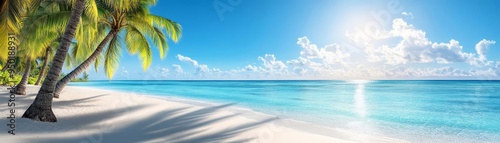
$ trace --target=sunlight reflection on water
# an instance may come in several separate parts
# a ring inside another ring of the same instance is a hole
[[[354,98],[355,110],[361,117],[365,117],[366,115],[366,106],[364,94],[364,84],[366,83],[359,83],[356,88]]]

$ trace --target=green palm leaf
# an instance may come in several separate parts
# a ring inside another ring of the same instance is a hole
[[[107,49],[105,54],[104,65],[104,70],[106,75],[111,79],[113,76],[118,66],[119,60],[120,55],[121,56],[121,50],[120,40],[120,36],[115,36],[110,42]]]

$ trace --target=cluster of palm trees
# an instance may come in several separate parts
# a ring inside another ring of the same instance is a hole
[[[53,97],[58,98],[62,90],[68,82],[75,78],[94,64],[96,72],[103,63],[105,74],[111,79],[117,69],[120,55],[124,49],[131,54],[137,54],[145,71],[152,62],[152,47],[157,47],[162,60],[168,49],[168,38],[177,43],[181,35],[181,26],[173,21],[150,13],[149,7],[156,4],[156,0],[5,0],[0,5],[1,28],[0,33],[14,33],[18,38],[19,46],[17,60],[24,64],[23,78],[13,91],[17,94],[25,94],[32,63],[38,59],[43,62],[37,82],[38,85],[43,80],[41,87],[33,102],[22,117],[45,122],[56,122],[57,120],[51,108]],[[63,66],[75,67],[71,72],[60,79],[59,77]],[[0,45],[7,45],[6,35],[1,35]],[[0,65],[7,60],[7,55],[0,54]],[[7,51],[6,46],[0,46],[2,51]],[[50,69],[45,74],[47,67]]]

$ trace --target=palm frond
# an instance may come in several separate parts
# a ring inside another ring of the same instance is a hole
[[[112,78],[118,66],[119,62],[119,58],[121,55],[121,47],[120,40],[119,42],[120,37],[119,35],[115,35],[111,40],[109,44],[105,54],[104,65],[104,69],[105,73],[109,79],[113,79]]]
[[[133,11],[133,10],[141,5],[141,1],[143,0],[98,0],[100,1],[108,7],[109,7],[115,10],[124,12]]]
[[[69,68],[73,67],[75,59],[69,54],[68,53],[65,59],[65,62],[64,62],[66,69],[71,69]]]
[[[94,62],[94,67],[96,74],[99,70],[99,68],[102,61],[103,57],[104,54],[99,54],[99,56],[97,56],[96,60]]]
[[[164,28],[166,30],[167,34],[174,42],[178,42],[178,41],[182,36],[182,26],[178,23],[168,19],[164,18],[163,17],[150,14],[149,16],[152,20],[152,21],[156,28],[157,27],[158,27],[162,29]]]
[[[51,13],[47,13],[41,14],[36,17],[33,17],[33,19],[28,19],[27,22],[32,23],[34,23],[28,26],[22,30],[30,31],[35,34],[34,36],[38,37],[42,37],[49,33],[54,32],[58,32],[63,31],[63,28],[67,25],[69,17],[70,17],[71,11],[58,11],[60,12]]]
[[[84,11],[84,15],[89,18],[92,22],[97,22],[98,18],[98,8],[96,3],[95,0],[87,0],[85,4]]]
[[[7,26],[9,31],[11,31],[15,33],[17,33],[19,28],[21,27],[21,23],[24,12],[26,4],[18,0],[5,0],[4,2],[3,0],[0,9],[0,24],[2,24],[2,26]]]
[[[164,35],[162,31],[157,31],[155,27],[153,25],[139,19],[132,19],[134,20],[129,20],[127,26],[130,26],[138,30],[140,34],[147,36],[150,40],[152,40],[155,46],[158,47],[160,53],[160,57],[163,58],[165,55],[166,51],[164,47],[165,47],[166,41],[167,40]]]
[[[150,65],[152,62],[152,55],[151,48],[146,38],[139,30],[132,26],[127,26],[126,28],[125,41],[126,45],[127,43],[127,49],[129,53],[134,54],[138,53],[139,55],[138,56],[142,63],[143,70],[147,70],[147,69]]]

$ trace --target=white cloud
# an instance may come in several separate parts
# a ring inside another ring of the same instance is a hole
[[[183,70],[181,66],[176,64],[173,64],[172,67],[175,72],[181,74],[179,73],[183,73]]]
[[[313,62],[306,58],[300,57],[298,58],[293,60],[287,61],[287,65],[288,64],[296,66],[311,66],[317,64]]]
[[[164,74],[169,73],[169,69],[167,68],[160,68],[161,73],[162,73]]]
[[[265,72],[269,74],[286,74],[287,72],[287,67],[282,61],[276,60],[275,56],[272,54],[265,54],[264,58],[259,56],[258,59],[263,62],[264,67],[262,67],[258,68]]]
[[[169,69],[167,68],[160,68],[159,71],[160,69],[160,74],[163,76],[168,76],[169,74]]]
[[[480,57],[476,57],[474,53],[468,53],[463,51],[463,47],[459,43],[459,41],[452,39],[447,43],[438,43],[430,41],[427,37],[424,31],[416,28],[412,25],[400,18],[398,18],[393,20],[392,28],[388,31],[384,30],[377,30],[382,32],[375,35],[369,35],[374,38],[363,41],[360,41],[359,35],[363,35],[358,33],[350,33],[345,36],[356,42],[360,42],[366,46],[365,51],[369,62],[383,62],[386,64],[395,65],[413,63],[429,63],[434,62],[442,64],[457,63],[468,63],[472,65],[480,65],[477,61],[485,51],[492,41],[483,40],[476,48]],[[393,40],[395,39],[400,39],[392,46],[386,42],[383,44],[379,44],[381,40]],[[480,61],[486,60],[485,55],[484,57]]]
[[[124,68],[126,67],[122,67],[121,72],[123,75],[128,75],[130,73]]]
[[[194,66],[198,66],[198,62],[197,61],[192,59],[188,57],[186,57],[182,55],[178,54],[176,57],[181,61],[183,62],[187,62],[192,64]]]
[[[297,59],[293,59],[286,62],[288,65],[293,66],[293,70],[295,74],[302,76],[311,75],[330,75],[331,71],[337,68],[342,67],[349,64],[344,60],[351,58],[351,53],[353,53],[353,49],[349,49],[340,45],[336,43],[319,48],[316,44],[311,43],[308,37],[302,37],[298,39],[297,44],[303,49],[300,51],[300,55]]]
[[[435,60],[437,63],[441,63],[445,64],[450,63],[462,63],[474,58],[474,54],[470,53],[466,53],[462,51],[462,46],[460,46],[459,42],[453,39],[448,43],[433,43],[431,47],[423,54],[424,58],[428,59],[431,61]]]
[[[221,73],[221,70],[219,69],[214,68],[212,69],[209,68],[208,65],[203,64],[199,64],[197,60],[192,59],[189,57],[178,54],[176,57],[181,61],[184,62],[189,63],[195,67],[195,74],[199,76],[205,77],[207,76],[211,76],[213,74]],[[180,69],[180,66],[179,67]]]
[[[248,71],[255,72],[258,70],[258,67],[250,65],[246,65],[248,66],[245,66],[244,71]]]
[[[126,69],[125,67],[122,67],[119,73],[116,78],[121,78],[128,79],[129,77],[129,73]]]
[[[493,68],[495,72],[497,75],[498,76],[500,76],[500,61],[497,61],[495,67]]]
[[[206,73],[210,71],[210,70],[207,65],[199,65],[199,67],[198,65],[196,69],[197,71],[198,72]]]
[[[300,55],[305,58],[312,59],[321,59],[327,62],[332,64],[337,63],[342,63],[344,59],[350,57],[350,54],[345,52],[341,49],[340,45],[336,44],[328,45],[322,48],[317,48],[319,47],[315,44],[311,44],[308,38],[306,37],[301,37],[300,39],[299,37],[297,44],[301,46],[302,47],[302,51],[300,51]]]
[[[162,78],[169,78],[171,76],[170,71],[168,68],[164,67],[156,66],[158,67],[154,68],[156,69],[150,72],[148,72],[148,75],[153,76],[153,78],[159,79]]]
[[[299,38],[297,44],[298,44],[303,48],[301,52],[300,50],[300,55],[309,58],[321,58],[323,56],[320,52],[316,44],[310,44],[310,42],[308,38],[306,37],[301,37],[303,38]]]
[[[302,57],[300,57],[298,58],[293,60],[287,61],[287,64],[294,67],[293,71],[295,71],[295,73],[299,75],[314,74],[319,73],[317,72],[327,71],[330,69],[331,69],[327,63],[321,63],[315,62],[310,59]]]
[[[176,57],[180,60],[180,61],[189,63],[193,65],[194,66],[196,70],[196,74],[209,73],[210,71],[210,70],[207,65],[199,64],[198,61],[194,60],[189,57],[178,54]]]
[[[413,13],[409,12],[402,12],[402,15],[407,17],[411,19],[413,19],[414,18]]]
[[[482,40],[478,43],[476,44],[475,48],[479,56],[479,60],[484,61],[488,59],[486,57],[487,51],[490,45],[492,45],[496,43],[496,41],[488,40],[484,39]]]
[[[302,75],[303,76],[304,74],[305,76],[308,70],[304,68],[296,67],[294,67],[294,72],[299,75]]]
[[[212,71],[216,73],[221,73],[222,71],[222,70],[215,68],[213,68]]]

